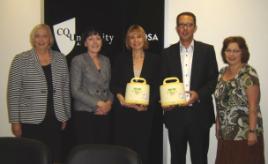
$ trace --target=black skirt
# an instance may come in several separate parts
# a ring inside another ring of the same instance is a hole
[[[44,143],[48,148],[49,149],[52,156],[53,161],[57,162],[61,162],[62,160],[62,139],[61,126],[61,122],[57,121],[57,120],[54,115],[54,117],[50,116],[47,114],[44,120],[41,124],[22,124],[22,137],[34,139],[38,140]]]
[[[76,144],[110,144],[111,142],[111,127],[110,114],[106,115],[96,115],[92,112],[79,111],[75,111],[73,116],[74,120],[74,127],[76,142]]]

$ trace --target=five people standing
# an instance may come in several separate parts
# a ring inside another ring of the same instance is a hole
[[[196,16],[190,12],[182,12],[177,17],[177,22],[176,30],[179,36],[179,42],[163,50],[162,56],[147,52],[148,43],[144,29],[139,25],[131,25],[126,34],[125,42],[127,51],[117,56],[112,69],[108,58],[100,52],[103,44],[101,33],[94,29],[88,30],[85,34],[83,42],[88,51],[73,58],[71,64],[70,79],[65,57],[60,53],[51,49],[53,38],[50,28],[44,24],[37,25],[32,31],[30,38],[33,49],[17,55],[12,62],[9,75],[8,90],[8,101],[9,119],[11,123],[13,134],[17,137],[26,137],[39,140],[47,144],[53,155],[53,162],[62,162],[61,149],[61,130],[65,129],[67,121],[70,117],[70,80],[73,102],[75,135],[77,140],[77,144],[111,144],[112,138],[115,144],[128,147],[136,151],[140,156],[144,164],[152,163],[152,157],[150,152],[153,124],[153,115],[159,108],[159,84],[164,78],[173,76],[178,78],[182,81],[186,91],[186,103],[182,105],[163,107],[164,113],[164,123],[168,130],[171,152],[171,164],[186,164],[186,158],[187,147],[189,143],[192,164],[207,163],[210,129],[215,121],[214,109],[211,95],[214,93],[217,107],[216,126],[216,134],[218,141],[218,148],[216,160],[216,164],[237,163],[264,164],[264,156],[263,125],[259,104],[260,98],[260,89],[258,76],[254,68],[247,64],[249,57],[249,50],[243,37],[229,37],[224,40],[221,54],[224,62],[229,65],[220,70],[219,77],[215,52],[213,46],[193,39],[197,29]],[[148,106],[126,103],[125,98],[126,85],[130,82],[133,77],[144,77],[150,86],[150,102]],[[110,113],[113,103],[113,123]]]

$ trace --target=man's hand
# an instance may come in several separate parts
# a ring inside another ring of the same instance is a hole
[[[199,96],[197,92],[195,91],[188,91],[185,93],[190,95],[190,99],[184,104],[180,105],[183,106],[190,106],[190,105],[195,103],[195,102],[199,100]]]

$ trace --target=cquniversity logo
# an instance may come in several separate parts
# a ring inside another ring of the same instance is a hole
[[[56,42],[59,49],[63,54],[68,55],[73,49],[77,40],[81,41],[81,37],[79,36],[75,36],[76,30],[75,22],[75,18],[72,18],[70,19],[55,25],[53,25],[53,29]]]

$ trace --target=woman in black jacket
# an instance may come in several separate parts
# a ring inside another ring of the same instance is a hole
[[[158,81],[159,56],[145,51],[148,47],[148,43],[144,29],[138,25],[133,25],[129,27],[126,36],[126,46],[128,51],[119,55],[115,60],[114,67],[112,67],[112,90],[116,98],[114,108],[114,140],[115,144],[122,145],[130,148],[137,152],[141,157],[144,164],[149,163],[150,159],[149,160],[150,150],[150,146],[152,131],[153,116],[155,111],[158,107]],[[140,77],[144,78],[150,86],[150,101],[148,106],[134,104],[130,104],[126,103],[125,98],[125,92],[127,83],[134,77]]]

